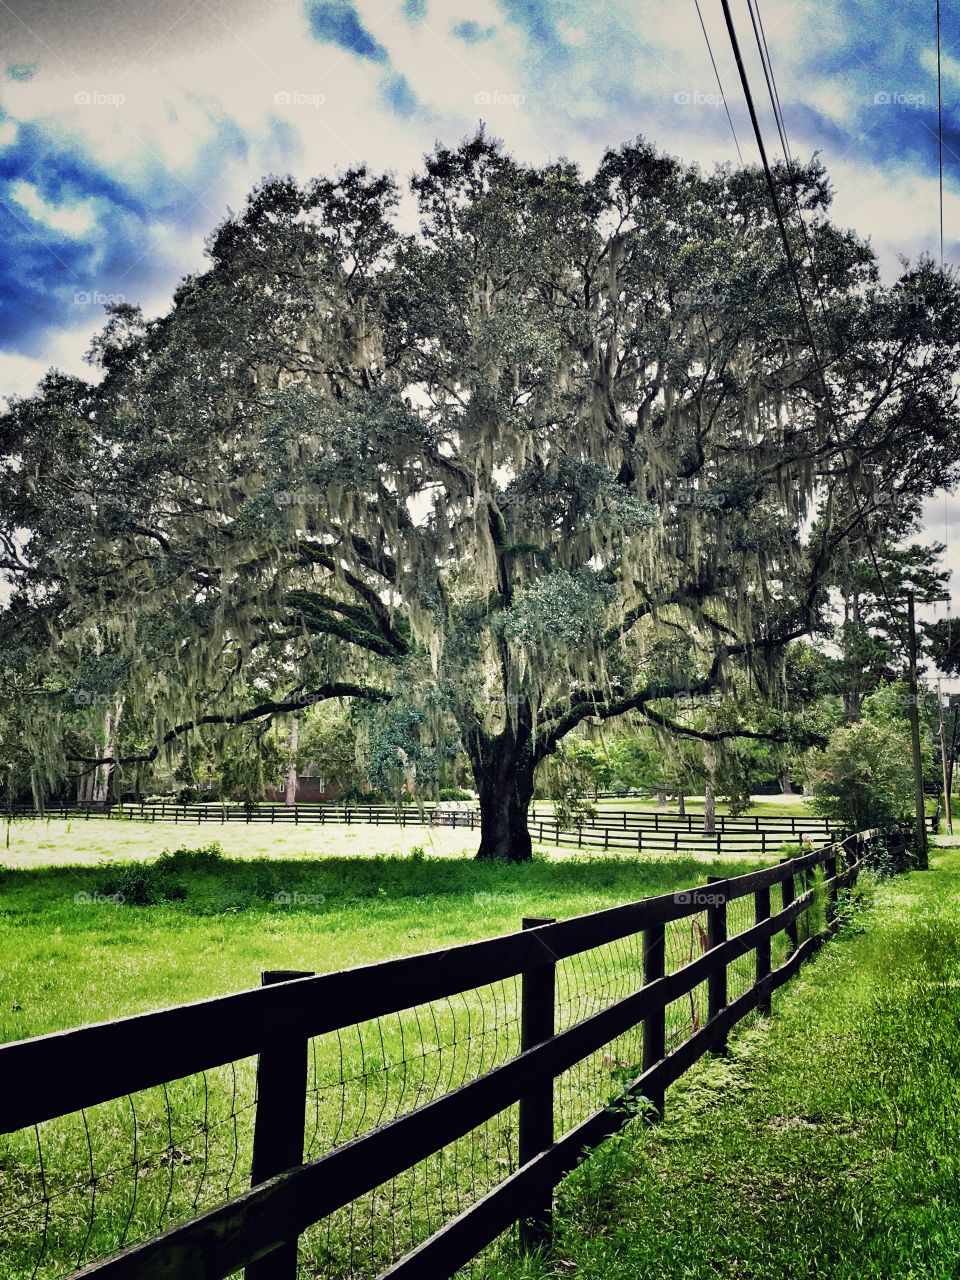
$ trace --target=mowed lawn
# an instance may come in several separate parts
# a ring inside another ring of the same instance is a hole
[[[757,858],[588,856],[572,851],[519,866],[477,863],[459,831],[206,826],[202,829],[91,820],[87,822],[14,822],[0,882],[0,1038],[5,1041],[256,986],[262,970],[288,968],[323,972],[517,930],[524,915],[564,918],[699,883],[711,874],[731,875],[764,864]],[[220,840],[226,855],[214,864],[181,866],[175,877],[182,899],[136,906],[128,889],[123,903],[102,900],[127,886],[117,877],[163,851],[199,847]],[[319,841],[327,849],[343,844],[341,856],[316,856]],[[415,843],[425,848],[423,859],[409,856]]]
[[[22,819],[4,823],[0,840],[0,865],[25,868],[72,864],[94,865],[111,860],[132,860],[155,857],[166,849],[195,847],[216,840],[228,855],[238,858],[281,857],[286,858],[407,854],[420,845],[428,856],[468,856],[477,853],[480,831],[461,827],[351,823],[315,823],[219,821],[177,822],[94,818]],[[805,816],[811,811],[801,796],[759,798],[751,807],[748,816]],[[598,813],[617,811],[658,812],[654,802],[628,798],[596,802]],[[537,847],[551,857],[581,857],[580,851],[568,845],[554,846],[545,842]],[[696,818],[702,813],[703,797],[691,797],[687,803],[688,814]],[[552,806],[539,802],[535,807],[537,814],[548,815]],[[718,814],[726,813],[726,805],[717,805]],[[644,856],[658,856],[651,847]]]

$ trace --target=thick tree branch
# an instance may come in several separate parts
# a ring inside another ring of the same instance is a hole
[[[125,756],[89,756],[69,755],[69,759],[89,765],[147,763],[156,759],[162,746],[199,727],[209,725],[239,726],[271,715],[298,711],[322,701],[347,697],[376,702],[386,702],[392,700],[392,694],[385,690],[342,682],[334,682],[299,696],[279,701],[271,700],[232,715],[222,714],[209,714],[177,726],[167,732],[159,743],[148,751]]]

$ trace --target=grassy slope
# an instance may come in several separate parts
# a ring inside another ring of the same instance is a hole
[[[583,1280],[742,1277],[763,1280],[825,1275],[841,1280],[899,1277],[953,1278],[960,1267],[960,849],[936,853],[932,871],[883,883],[857,934],[829,947],[777,1000],[773,1022],[744,1032],[732,1042],[730,1058],[706,1063],[668,1098],[668,1118],[657,1130],[633,1133],[595,1156],[568,1184],[558,1246],[559,1266],[526,1274],[575,1274]]]

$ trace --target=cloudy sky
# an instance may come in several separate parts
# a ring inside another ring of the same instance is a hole
[[[164,310],[180,276],[203,268],[205,237],[264,173],[291,173],[301,178],[364,161],[404,177],[437,139],[453,143],[483,122],[519,156],[536,162],[565,155],[590,168],[605,147],[641,133],[673,154],[705,164],[738,159],[694,0],[263,0],[0,0],[0,394],[27,394],[49,365],[83,373],[82,357],[111,297],[138,303],[151,315]],[[902,255],[939,254],[935,0],[761,0],[760,7],[792,149],[803,158],[821,150],[835,186],[834,218],[870,237],[888,277]],[[960,38],[955,9],[943,5],[944,259],[954,264],[960,251]],[[757,154],[717,0],[700,1],[743,159],[755,163]],[[928,533],[948,543],[960,604],[960,502],[939,498],[926,511]],[[770,150],[775,134],[744,0],[733,2]]]

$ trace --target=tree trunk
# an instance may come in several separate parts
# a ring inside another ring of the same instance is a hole
[[[715,743],[707,740],[704,744],[703,753],[705,772],[704,811],[703,828],[704,834],[714,834],[716,830],[716,802],[714,785],[717,761],[717,756]],[[711,732],[714,728],[713,717],[708,717],[707,726]]]
[[[716,804],[714,788],[712,781],[708,779],[705,785],[703,830],[704,834],[714,834],[716,830]]]
[[[295,714],[291,716],[288,743],[288,765],[284,797],[286,805],[295,806],[297,801],[298,776],[296,755],[297,755],[299,736],[299,717]]]
[[[657,803],[656,808],[662,810],[667,808],[667,793],[663,790],[659,790],[657,793]]]
[[[678,816],[686,816],[685,805],[685,795],[682,791],[678,793]]]
[[[515,862],[528,861],[532,856],[532,842],[527,823],[528,808],[533,795],[535,762],[530,745],[530,735],[526,727],[509,727],[493,738],[473,736],[467,743],[479,800],[481,827],[481,837],[477,858]]]
[[[845,706],[848,723],[854,724],[859,723],[862,717],[861,686],[861,671],[857,653],[855,648],[852,662],[848,662],[849,675],[849,685],[845,698]],[[861,636],[861,620],[859,594],[855,591],[852,597],[850,615],[854,628],[855,646],[859,647]]]
[[[789,772],[785,770],[779,775],[779,781],[782,794],[789,795],[795,794]]]
[[[110,790],[110,781],[113,768],[112,764],[103,764],[98,767],[92,796],[93,802],[103,804],[108,801]],[[115,733],[118,727],[121,707],[117,706],[115,710],[107,709],[104,714],[104,756],[112,756],[114,752]]]

